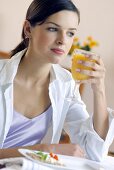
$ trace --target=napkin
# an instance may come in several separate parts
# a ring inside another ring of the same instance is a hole
[[[26,158],[22,157],[17,157],[19,158],[12,158],[2,159],[0,160],[0,164],[5,164],[5,167],[1,169],[4,170],[53,170],[53,168],[47,167],[45,165],[43,166],[44,165],[39,165],[39,164],[32,161]]]

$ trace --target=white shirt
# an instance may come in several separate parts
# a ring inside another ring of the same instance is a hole
[[[49,85],[49,94],[52,106],[53,112],[52,119],[52,123],[41,143],[45,143],[51,144],[59,142],[63,127],[69,135],[72,143],[79,144],[85,151],[87,155],[90,159],[97,160],[99,161],[105,157],[108,151],[108,149],[114,138],[114,119],[112,114],[113,110],[109,109],[109,121],[110,127],[105,141],[96,133],[93,127],[92,119],[86,110],[86,106],[81,99],[79,92],[79,88],[77,84],[76,97],[76,101],[71,101],[64,99],[71,96],[74,88],[74,81],[70,73],[58,65],[52,65],[51,76],[51,81]],[[24,54],[25,50],[23,50],[15,55],[10,59],[0,60],[0,148],[2,148],[3,144],[12,122],[13,116],[13,81],[15,77],[18,67],[20,61],[23,54]]]

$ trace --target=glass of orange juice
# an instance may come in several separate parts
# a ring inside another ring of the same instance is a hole
[[[84,61],[97,62],[95,59],[92,59],[92,56],[96,56],[98,55],[92,52],[80,49],[75,49],[72,54],[72,62],[71,71],[73,79],[77,82],[75,82],[74,90],[72,91],[72,95],[70,97],[66,97],[66,100],[69,101],[75,101],[77,100],[76,93],[75,93],[77,88],[79,88],[80,82],[82,80],[86,80],[90,78],[88,75],[84,74],[81,73],[76,71],[76,69],[85,70],[92,70],[92,68],[85,65],[82,65],[84,64],[77,61],[82,61],[82,62]]]
[[[89,76],[81,73],[80,72],[76,72],[76,69],[85,70],[91,70],[93,69],[87,66],[85,66],[82,64],[77,62],[80,61],[78,60],[85,61],[95,62],[97,61],[88,56],[96,55],[96,54],[89,51],[79,49],[75,49],[72,55],[72,65],[71,70],[72,76],[74,80],[85,80],[89,78]]]

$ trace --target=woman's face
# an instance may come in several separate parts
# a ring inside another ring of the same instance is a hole
[[[78,25],[78,17],[76,13],[71,11],[64,10],[56,13],[47,18],[47,20],[41,25],[36,25],[36,26],[31,28],[30,35],[31,36],[30,43],[30,49],[33,55],[38,57],[42,61],[55,64],[60,62],[68,53],[70,49],[73,42],[74,37],[75,37]]]

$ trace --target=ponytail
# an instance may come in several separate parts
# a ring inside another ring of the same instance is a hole
[[[26,38],[24,32],[24,28],[22,31],[22,39],[21,43],[20,43],[15,47],[16,48],[12,50],[11,53],[11,57],[17,53],[23,50],[28,47],[29,42],[29,38]]]

